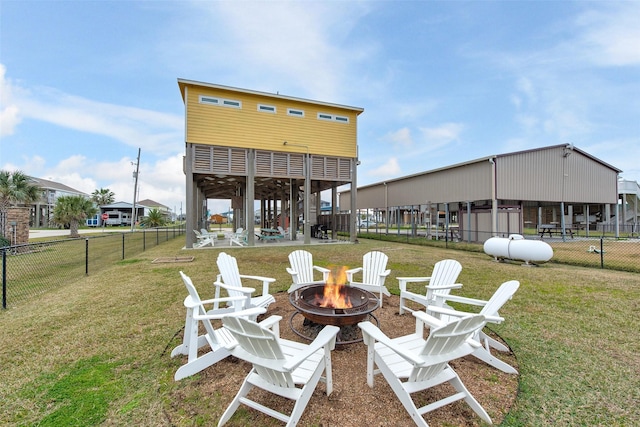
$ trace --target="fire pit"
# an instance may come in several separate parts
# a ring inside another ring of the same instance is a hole
[[[337,337],[336,344],[350,344],[363,341],[356,324],[370,317],[379,325],[378,319],[371,313],[379,307],[379,299],[373,294],[365,290],[343,285],[334,285],[328,281],[326,284],[320,283],[311,284],[298,288],[289,295],[290,302],[296,311],[290,316],[290,325],[293,332],[304,339],[313,340],[311,334],[305,333],[294,326],[294,318],[300,314],[305,318],[303,325],[308,328],[317,325],[332,325],[339,326],[341,330]]]

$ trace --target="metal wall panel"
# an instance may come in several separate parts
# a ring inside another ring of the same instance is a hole
[[[617,172],[604,164],[600,163],[576,150],[562,146],[559,146],[544,150],[535,150],[496,157],[498,199],[509,200],[559,202],[576,203],[616,203],[617,197]]]

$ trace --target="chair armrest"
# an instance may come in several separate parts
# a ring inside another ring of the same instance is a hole
[[[347,280],[350,282],[353,281],[353,275],[363,270],[363,267],[356,267],[358,268],[350,269],[345,272],[347,276]]]
[[[220,287],[228,291],[230,290],[233,291],[239,292],[250,295],[254,292],[255,292],[255,288],[230,286],[218,281],[217,281],[213,283],[215,286]]]
[[[330,269],[324,267],[316,266],[314,264],[313,269],[322,273],[323,281],[327,281],[329,275],[331,271]]]
[[[437,297],[448,301],[452,301],[476,306],[485,306],[488,301],[484,300],[477,299],[459,296],[457,295],[438,295]]]
[[[438,291],[436,290],[453,289],[458,289],[462,288],[463,284],[455,283],[457,284],[443,285],[427,285],[424,287],[428,290],[433,290]]]
[[[464,317],[469,316],[477,314],[475,313],[466,312],[435,306],[428,306],[426,310],[429,312],[441,313],[449,316],[460,317]],[[505,320],[503,317],[490,315],[484,315],[487,321],[493,323],[500,323]]]
[[[424,325],[428,325],[431,328],[437,328],[448,324],[442,320],[421,311],[415,311],[412,313],[416,319],[416,322],[420,323]],[[418,325],[416,325],[416,330],[418,330]]]
[[[423,363],[423,359],[414,353],[401,348],[396,345],[377,327],[369,321],[357,323],[365,336],[364,342],[369,346],[374,345],[376,341],[384,345],[409,362],[414,365],[419,365]]]
[[[248,309],[236,311],[231,311],[223,313],[211,314],[202,315],[196,314],[193,315],[193,318],[197,320],[218,320],[225,316],[231,316],[250,317],[255,316],[266,313],[266,308],[262,307],[254,307]]]
[[[282,317],[283,316],[276,315],[272,315],[265,319],[263,321],[259,322],[259,325],[266,328],[271,329],[278,338],[279,336],[279,322],[281,321]],[[263,310],[266,312],[266,309]]]
[[[292,371],[314,353],[324,347],[329,346],[329,350],[333,349],[335,345],[335,341],[337,334],[340,330],[340,327],[329,325],[323,328],[311,344],[301,352],[290,359],[283,365],[283,369],[287,371]]]
[[[239,275],[241,279],[247,279],[251,280],[262,281],[263,284],[262,295],[268,295],[269,293],[269,286],[270,284],[275,282],[277,280],[274,278],[272,278],[260,276],[246,275],[241,274]]]
[[[390,274],[391,270],[389,269],[386,270],[380,273],[381,278],[382,277],[386,277]]]
[[[399,287],[401,291],[406,291],[406,287],[407,283],[418,282],[427,282],[431,280],[431,277],[396,277],[399,282]]]

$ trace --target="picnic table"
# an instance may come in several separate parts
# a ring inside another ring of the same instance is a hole
[[[271,241],[275,241],[279,239],[283,239],[284,235],[281,234],[279,230],[270,228],[261,228],[259,238],[260,240]]]
[[[550,238],[555,234],[558,235],[562,235],[562,227],[557,224],[540,224],[538,227],[538,231],[540,234],[540,238],[543,238],[546,232]],[[573,230],[571,226],[565,226],[565,234],[569,234],[573,239]]]

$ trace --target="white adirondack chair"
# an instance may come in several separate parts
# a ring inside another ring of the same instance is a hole
[[[233,415],[241,403],[286,423],[286,426],[296,426],[319,381],[323,379],[326,384],[326,395],[329,396],[332,392],[331,350],[335,348],[335,341],[339,328],[335,326],[325,326],[311,344],[304,344],[279,338],[277,334],[254,322],[238,317],[223,317],[223,325],[239,343],[231,352],[235,357],[252,363],[253,368],[245,379],[239,391],[220,419],[218,426],[224,425]],[[288,415],[250,399],[247,396],[254,386],[266,391],[295,401],[292,412]],[[280,316],[271,316],[280,319]]]
[[[518,289],[520,285],[518,281],[513,280],[504,283],[498,288],[491,298],[487,301],[452,295],[443,295],[435,297],[440,300],[450,301],[482,307],[480,314],[484,315],[488,322],[493,323],[501,323],[505,319],[499,316],[499,311],[506,302],[510,300]],[[506,373],[517,374],[517,370],[503,361],[491,354],[491,348],[505,352],[510,350],[505,345],[488,336],[481,329],[474,335],[474,339],[484,344],[474,351],[473,355],[490,365]],[[438,321],[424,322],[436,327],[441,326],[449,322],[453,319],[458,319],[473,313],[455,310],[450,308],[442,307],[442,303],[426,307],[426,312],[431,319],[436,318]]]
[[[204,247],[210,245],[210,246],[214,246],[214,241],[211,235],[208,234],[204,235],[200,232],[196,230],[193,230],[194,233],[196,237],[196,242],[193,246],[195,247],[193,248],[199,248]]]
[[[288,255],[290,266],[285,269],[292,277],[293,282],[288,291],[290,293],[302,286],[307,284],[314,283],[326,282],[328,278],[330,271],[328,268],[313,265],[313,255],[309,252],[305,250],[295,250]],[[314,275],[314,270],[320,272],[322,275],[322,280],[315,280]]]
[[[390,274],[390,270],[386,268],[388,260],[388,256],[382,252],[376,251],[367,252],[363,257],[363,266],[352,269],[346,271],[347,278],[349,285],[366,290],[375,294],[379,292],[380,298],[380,306],[382,309],[383,301],[383,294],[390,297],[390,293],[384,284],[386,277]],[[361,281],[355,281],[354,278],[357,273],[361,273]]]
[[[183,342],[172,350],[171,357],[175,357],[179,355],[188,355],[188,362],[179,368],[174,376],[176,381],[192,375],[222,360],[230,354],[225,346],[235,342],[232,336],[222,328],[215,329],[211,322],[213,320],[220,320],[222,316],[231,314],[248,317],[254,319],[267,310],[262,307],[255,307],[241,310],[242,306],[238,303],[236,307],[222,307],[221,304],[225,304],[233,301],[241,303],[247,299],[243,296],[226,297],[206,300],[201,300],[199,295],[190,277],[180,271],[180,275],[188,291],[188,295],[185,299],[186,315]],[[206,345],[210,346],[210,350],[203,354],[199,355],[199,350]],[[205,333],[199,336],[199,326],[201,322]],[[207,310],[207,306],[213,306],[212,309]]]
[[[428,427],[423,415],[450,403],[463,399],[486,423],[492,423],[488,414],[466,388],[457,374],[449,365],[449,361],[468,355],[480,344],[470,338],[485,325],[486,319],[481,315],[473,315],[432,330],[426,341],[422,337],[422,333],[390,339],[383,332],[370,322],[360,322],[359,326],[363,332],[364,342],[367,346],[367,382],[370,387],[374,387],[374,375],[382,373],[384,377],[417,426]],[[414,404],[411,394],[434,387],[446,382],[455,387],[456,393],[448,397],[419,408]],[[423,312],[415,312],[414,315],[428,316]],[[424,326],[420,326],[420,333]]]
[[[288,239],[290,236],[290,232],[288,227],[286,231],[282,226],[278,226],[277,228],[280,234],[281,235],[286,239]]]
[[[267,308],[271,303],[275,302],[275,298],[269,292],[269,285],[277,279],[266,277],[240,274],[236,258],[222,251],[218,256],[217,261],[217,265],[220,272],[215,280],[216,292],[215,297],[218,298],[220,289],[225,289],[229,296],[244,296],[247,300],[245,306],[262,307]],[[252,297],[251,295],[255,292],[255,288],[243,287],[243,279],[262,282],[262,292],[261,296]],[[238,302],[229,303],[235,306]]]
[[[446,306],[443,300],[436,300],[436,295],[448,295],[452,289],[459,289],[463,285],[456,282],[462,268],[461,264],[457,261],[452,259],[446,259],[437,262],[434,266],[431,277],[398,277],[400,292],[399,314],[404,314],[404,311],[414,312],[416,310],[407,306],[407,300],[423,305],[425,308],[430,305],[442,304]],[[425,294],[419,294],[407,290],[407,283],[427,282]]]
[[[232,234],[229,240],[230,242],[230,246],[236,245],[241,246],[246,246],[248,245],[247,238],[247,231],[245,230],[241,227],[240,227],[234,232],[236,233]]]

